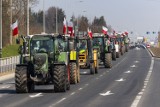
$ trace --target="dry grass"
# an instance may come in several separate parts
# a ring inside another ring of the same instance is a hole
[[[151,53],[153,53],[155,57],[160,57],[160,48],[154,47],[150,47],[149,50],[153,52]]]

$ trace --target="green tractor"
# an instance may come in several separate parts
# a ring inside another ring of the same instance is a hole
[[[91,38],[90,39],[87,35],[83,37],[79,37],[79,48],[78,46],[79,50],[79,64],[80,68],[90,68],[90,74],[93,74],[98,73],[99,64],[98,63],[98,54],[97,50],[94,49],[92,45],[93,45],[92,41],[93,42]]]
[[[69,61],[70,75],[70,82],[71,84],[75,84],[80,82],[80,74],[79,63],[78,48],[77,49],[78,42],[78,38],[73,36],[74,37],[68,36],[69,48],[70,53],[69,56],[70,54]]]
[[[54,85],[54,89],[52,89],[56,92],[65,92],[65,91],[70,89],[70,79],[69,74],[70,76],[69,65],[69,58],[68,45],[65,39],[61,37],[50,34],[36,34],[38,35],[33,35],[32,38],[30,38],[28,46],[29,46],[28,49],[29,50],[27,59],[26,57],[25,59],[27,60],[26,63],[23,63],[16,65],[15,76],[15,84],[16,92],[19,93],[28,93],[34,91],[34,86],[37,85],[47,85],[52,84]],[[23,50],[21,54],[24,55],[26,51],[26,39],[23,44]]]
[[[97,34],[93,34],[93,48],[97,50],[98,52],[98,56],[101,61],[102,63],[103,61],[103,63],[106,69],[107,68],[111,68],[112,66],[112,48],[110,40],[108,35],[103,35],[99,34],[95,33]]]

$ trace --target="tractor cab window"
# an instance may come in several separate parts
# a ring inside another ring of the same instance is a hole
[[[87,49],[87,40],[80,40],[79,43],[79,48],[80,50],[85,49]]]
[[[55,41],[57,41],[57,46],[58,50],[62,52],[66,51],[67,47],[67,41],[66,43],[63,39],[59,38]]]
[[[101,46],[102,42],[102,38],[93,38],[93,46]]]
[[[43,38],[37,39],[39,38],[31,40],[31,45],[30,43],[31,47],[31,54],[37,53],[40,52],[51,52],[53,49],[53,40],[49,38],[45,37],[47,38]]]

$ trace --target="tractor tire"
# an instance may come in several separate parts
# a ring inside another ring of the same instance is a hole
[[[56,92],[66,92],[67,86],[67,82],[68,76],[67,78],[65,71],[66,73],[65,69],[66,71],[66,67],[63,65],[55,65],[53,71],[53,76],[54,90]]]
[[[119,58],[120,57],[120,53],[118,52],[116,52],[116,58]]]
[[[121,50],[121,55],[125,54],[124,53],[123,47]]]
[[[126,50],[124,51],[128,52],[128,45],[126,45]]]
[[[66,89],[69,90],[70,90],[70,71],[69,64],[67,70],[69,71],[66,73],[67,79],[66,77],[67,84]]]
[[[80,69],[81,68],[77,67],[77,83],[81,82],[80,81]]]
[[[95,74],[95,70],[94,63],[90,63],[90,74]]]
[[[76,84],[77,82],[77,66],[75,62],[72,62],[68,65],[70,65],[70,83],[72,84]]]
[[[112,58],[111,53],[106,53],[105,55],[104,64],[105,68],[111,68],[112,66]]]
[[[16,67],[15,74],[15,88],[17,93],[28,93],[33,91],[34,89],[34,82],[33,81],[29,79],[28,71],[27,70],[27,66],[18,66],[20,67]]]
[[[112,55],[112,60],[114,60],[115,62],[116,58],[116,52],[117,51],[113,50]]]

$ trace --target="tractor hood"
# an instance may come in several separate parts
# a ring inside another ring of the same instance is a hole
[[[81,54],[85,52],[86,50],[83,49],[79,51],[79,54]]]

